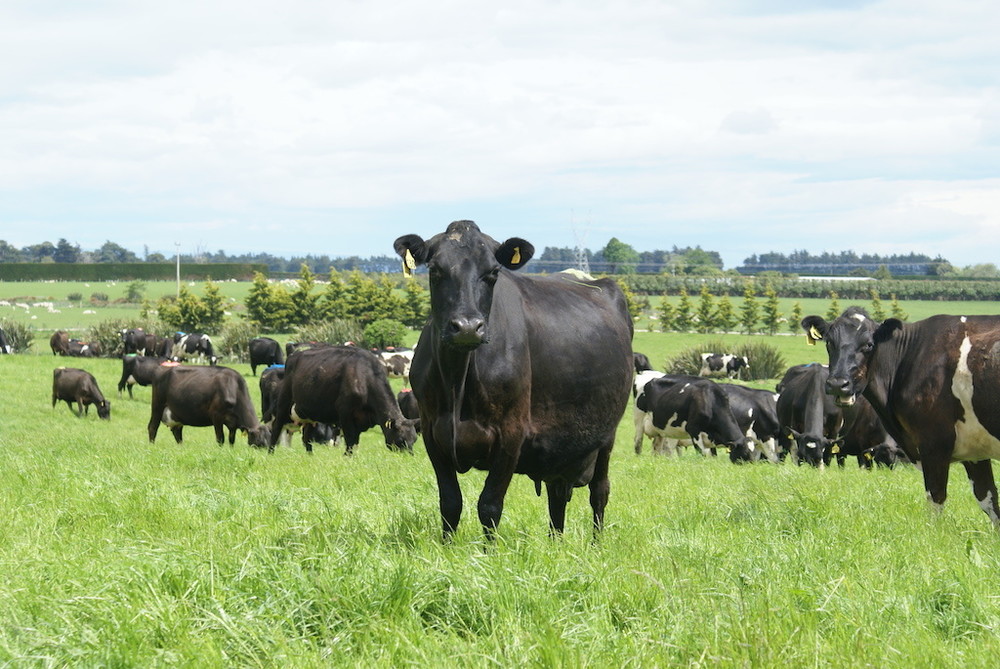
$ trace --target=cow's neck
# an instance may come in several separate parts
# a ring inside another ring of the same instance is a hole
[[[910,329],[905,325],[888,340],[878,343],[869,360],[867,373],[868,381],[862,394],[872,405],[888,432],[898,441],[902,438],[902,428],[888,408],[893,385],[901,361],[912,339]]]

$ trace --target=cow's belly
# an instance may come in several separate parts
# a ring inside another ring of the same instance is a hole
[[[161,417],[162,422],[169,427],[185,426],[200,427],[208,426],[213,424],[209,416],[201,414],[190,414],[183,412],[172,411],[169,407],[165,408]]]
[[[659,428],[653,424],[652,414],[647,414],[644,425],[644,430],[646,435],[651,438],[686,439],[690,437],[686,429],[687,425],[686,421],[681,422],[678,426],[672,425],[677,419],[677,414],[672,415],[664,428]]]
[[[955,426],[955,446],[952,457],[952,461],[972,461],[988,459],[1000,459],[1000,440],[988,431],[975,412],[973,402],[974,387],[972,373],[968,365],[968,356],[972,346],[969,337],[965,337],[960,347],[959,358],[952,381],[952,393],[960,401],[964,415],[964,420],[957,420]]]

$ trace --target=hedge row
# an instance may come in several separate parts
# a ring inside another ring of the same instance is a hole
[[[158,281],[175,279],[177,269],[174,263],[0,263],[0,281],[90,281],[143,280]],[[186,281],[225,280],[251,280],[255,271],[267,274],[267,265],[253,263],[228,263],[208,264],[180,263],[181,278]]]

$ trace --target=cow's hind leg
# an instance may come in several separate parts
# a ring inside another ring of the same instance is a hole
[[[182,443],[182,435],[183,425],[177,425],[170,428],[175,440],[178,444]]]
[[[972,486],[973,493],[984,512],[988,515],[996,529],[1000,530],[1000,507],[998,507],[997,492],[991,461],[986,460],[971,462],[964,462],[968,477]]]
[[[608,476],[611,445],[599,451],[595,465],[593,476],[589,485],[590,493],[590,502],[593,513],[593,527],[595,539],[603,529],[605,509],[609,498],[610,490],[610,484]]]
[[[927,453],[932,449],[921,449],[922,470],[928,503],[935,512],[940,512],[947,497],[947,488],[948,484],[951,448],[946,454],[936,453]]]

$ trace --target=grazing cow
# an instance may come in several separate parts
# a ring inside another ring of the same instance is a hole
[[[261,393],[261,408],[262,422],[266,423],[273,420],[275,408],[285,373],[285,365],[271,365],[261,373],[259,384]],[[303,444],[308,448],[310,443],[329,443],[335,446],[340,434],[339,428],[324,423],[303,424],[302,429]],[[281,437],[283,438],[288,434],[287,430]]]
[[[412,419],[419,419],[419,407],[416,399],[411,390],[407,388],[400,391],[397,395],[397,402],[404,417]]]
[[[405,386],[409,386],[409,378],[412,361],[413,351],[384,351],[379,354],[388,376],[394,378],[402,378]]]
[[[174,338],[173,355],[173,360],[179,362],[185,361],[189,358],[197,358],[201,363],[206,361],[213,366],[220,360],[214,353],[212,341],[208,335],[201,333],[177,333]]]
[[[703,453],[714,452],[715,445],[731,448],[731,459],[736,460],[733,454],[734,450],[740,459],[748,459],[749,453],[746,438],[732,412],[728,395],[713,381],[697,377],[681,375],[664,375],[647,382],[636,401],[636,406],[647,413],[644,432],[653,439],[654,453],[675,454],[677,440],[689,438]]]
[[[665,376],[665,374],[651,369],[647,369],[637,373],[633,381],[633,424],[635,429],[634,444],[635,455],[641,455],[643,440],[646,434],[647,411],[640,409],[638,400],[641,395],[646,384],[653,379]],[[662,449],[661,440],[654,436],[653,441],[654,454]]]
[[[653,368],[649,359],[645,354],[638,352],[633,352],[633,357],[636,374],[640,374],[644,371],[652,370]]]
[[[748,452],[732,451],[731,456],[735,459],[757,460],[762,456],[773,462],[778,462],[776,443],[780,435],[780,425],[777,412],[777,393],[756,389],[734,384],[718,383],[719,387],[728,395],[733,415],[747,439]]]
[[[362,432],[377,425],[381,427],[387,447],[393,450],[411,450],[417,436],[415,421],[403,417],[391,389],[384,369],[378,359],[365,350],[353,347],[328,346],[311,349],[300,349],[288,358],[274,411],[270,453],[284,429],[294,429],[306,423],[326,423],[337,426],[344,433],[346,454],[352,454]],[[303,437],[307,451],[311,452],[312,446],[304,432]]]
[[[702,365],[698,375],[703,377],[714,376],[725,376],[729,378],[738,378],[742,369],[750,370],[748,358],[744,356],[739,356],[732,354],[701,353]]]
[[[457,529],[463,504],[457,476],[473,467],[489,471],[478,504],[479,518],[488,539],[492,538],[501,517],[506,493],[515,472],[531,477],[540,496],[543,482],[547,490],[551,533],[563,532],[566,507],[574,487],[589,485],[595,533],[601,529],[609,493],[608,465],[617,427],[628,402],[633,366],[631,343],[633,327],[622,292],[613,279],[586,281],[564,273],[545,277],[525,277],[512,272],[529,261],[535,249],[520,237],[498,243],[470,221],[455,221],[443,232],[426,241],[416,234],[399,237],[393,245],[408,271],[421,264],[429,269],[431,314],[419,338],[411,370],[412,387],[419,404],[425,445],[437,478],[443,532],[446,539]]]
[[[284,357],[281,346],[276,340],[265,337],[258,337],[250,341],[248,345],[250,362],[252,373],[256,377],[256,368],[259,366],[265,366],[280,365],[284,363]]]
[[[120,331],[123,344],[123,355],[136,354],[145,355],[147,343],[146,334],[142,328],[129,328]]]
[[[2,328],[0,328],[0,354],[13,354],[13,348],[8,339]]]
[[[102,351],[99,342],[85,342],[74,339],[69,339],[68,344],[68,350],[67,355],[71,357],[84,357],[86,358],[99,357]]]
[[[134,399],[133,390],[133,385],[137,384],[141,386],[151,386],[157,375],[165,369],[164,362],[174,366],[178,363],[170,363],[167,358],[129,354],[122,358],[123,372],[117,387],[119,398],[127,385],[130,399]]]
[[[172,337],[162,337],[158,335],[146,333],[146,351],[145,355],[164,358],[171,358],[174,344]]]
[[[110,402],[106,400],[99,388],[95,377],[90,373],[81,369],[61,367],[53,371],[52,406],[55,407],[58,401],[65,401],[72,412],[74,402],[77,406],[76,415],[80,416],[85,413],[89,414],[89,407],[92,403],[96,408],[98,417],[102,419],[110,419]]]
[[[858,396],[856,401],[852,407],[844,407],[845,421],[841,443],[833,449],[838,458],[838,464],[843,464],[843,456],[848,455],[857,456],[859,466],[871,468],[873,463],[893,468],[896,464],[908,462],[907,458],[891,435],[886,430],[870,402],[862,396]]]
[[[155,377],[152,386],[151,417],[148,426],[149,441],[154,442],[161,422],[170,428],[177,443],[181,443],[183,426],[214,426],[217,444],[224,442],[224,429],[228,428],[230,445],[234,444],[236,430],[246,431],[250,445],[263,447],[269,444],[269,430],[258,421],[245,379],[237,371],[224,367],[179,366],[167,368]]]
[[[50,345],[53,355],[68,356],[69,354],[69,336],[65,331],[59,330],[50,337]]]
[[[886,429],[911,461],[920,461],[928,500],[938,510],[946,500],[950,462],[959,461],[964,465],[977,501],[996,527],[1000,530],[1000,511],[990,459],[1000,459],[1000,316],[961,316],[939,315],[909,324],[890,317],[881,323],[871,319],[863,309],[851,307],[831,323],[818,316],[808,316],[801,321],[810,341],[825,340],[831,368],[826,388],[842,405],[851,405],[860,394],[870,401]]]
[[[803,460],[812,465],[822,467],[829,461],[834,445],[844,424],[844,415],[825,391],[829,370],[823,365],[812,363],[789,368],[778,386],[777,411],[781,429],[778,440],[783,455],[793,452],[797,463],[801,464]]]

